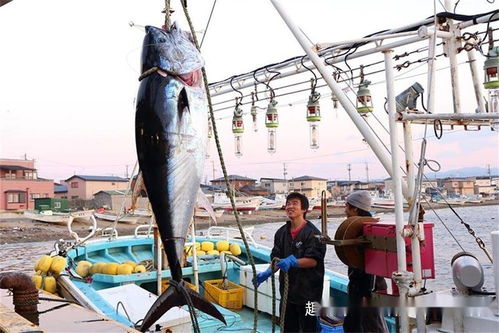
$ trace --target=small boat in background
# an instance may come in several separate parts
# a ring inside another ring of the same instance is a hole
[[[131,224],[139,224],[148,223],[151,218],[151,215],[143,214],[136,214],[132,212],[119,215],[112,211],[98,210],[94,212],[94,216],[99,219],[107,221],[111,221],[113,222],[117,220],[119,222]]]
[[[79,222],[87,222],[92,218],[90,217],[94,214],[94,210],[88,210],[69,212],[55,212],[51,210],[45,210],[41,211],[35,210],[28,210],[23,212],[24,217],[37,221],[56,224],[67,224],[70,217],[73,217],[74,221]]]
[[[248,197],[234,197],[235,202],[236,210],[240,212],[249,212],[253,211],[258,210],[262,201],[262,196],[250,196]],[[214,210],[220,209],[228,211],[232,211],[233,209],[230,200],[225,193],[214,193],[214,200],[212,206]]]

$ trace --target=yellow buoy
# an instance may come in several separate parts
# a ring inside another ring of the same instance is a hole
[[[210,252],[208,251],[214,250],[214,244],[212,242],[208,242],[209,241],[205,242],[202,242],[201,246],[201,250],[205,251],[206,252]]]
[[[206,252],[201,250],[199,250],[196,252],[197,256],[202,256],[206,255]]]
[[[87,277],[90,273],[90,269],[92,266],[91,264],[89,265],[85,263],[81,264],[79,263],[76,268],[75,270],[77,274],[81,276],[83,278]]]
[[[55,277],[51,276],[47,276],[44,278],[43,285],[43,289],[48,292],[54,294],[56,291],[57,290],[56,281]]]
[[[34,283],[36,288],[39,289],[41,288],[43,279],[42,276],[38,275],[33,275],[32,278],[33,283]]]
[[[52,262],[50,268],[50,272],[51,272],[56,275],[58,275],[63,271],[66,266],[66,258],[65,258],[61,256],[56,256],[52,258]]]
[[[117,263],[106,263],[102,269],[102,274],[115,275],[117,274],[117,272],[119,264]]]
[[[197,242],[195,242],[195,246],[197,250],[200,250],[201,248],[201,243]]]
[[[237,256],[241,254],[242,252],[240,247],[239,244],[236,244],[234,243],[230,245],[230,251],[233,255]]]
[[[35,271],[39,271],[38,270],[42,271],[42,273],[47,273],[49,270],[51,266],[52,261],[52,257],[48,256],[49,255],[44,255],[38,260],[35,267]]]
[[[207,254],[210,255],[219,255],[219,251],[217,250],[210,250],[212,251],[207,251]]]
[[[131,266],[132,266],[133,269],[136,265],[137,267],[137,265],[138,264],[133,261],[125,261],[121,263],[123,264],[127,264]]]
[[[133,273],[142,273],[146,272],[146,267],[143,265],[139,265],[135,266],[135,267],[133,271]]]
[[[231,254],[233,253],[230,251],[220,251],[220,253]]]
[[[107,264],[103,262],[98,262],[90,267],[90,273],[91,275],[95,274],[99,274],[102,273],[103,267]]]
[[[229,249],[229,242],[227,241],[218,241],[216,244],[216,249],[219,251],[228,251]]]
[[[122,264],[118,266],[117,271],[117,275],[125,275],[132,274],[134,267],[128,264]]]

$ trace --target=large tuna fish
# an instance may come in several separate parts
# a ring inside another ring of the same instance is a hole
[[[181,261],[185,240],[193,213],[204,165],[207,136],[207,106],[205,93],[202,87],[200,69],[204,64],[200,54],[189,38],[188,34],[178,29],[174,26],[167,31],[147,25],[142,52],[142,73],[157,67],[151,74],[145,76],[141,81],[137,99],[136,114],[136,145],[139,164],[147,192],[156,220],[167,257],[173,280],[179,282],[179,288],[184,288],[191,297],[194,307],[225,322],[224,318],[215,307],[183,284],[182,279]],[[155,302],[144,319],[141,330],[146,330],[171,307],[187,304],[184,292],[171,286]]]

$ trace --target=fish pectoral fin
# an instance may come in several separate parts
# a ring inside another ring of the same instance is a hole
[[[171,286],[162,294],[157,299],[151,307],[144,318],[139,331],[144,332],[152,325],[166,312],[173,307],[178,306],[182,306],[187,304],[187,300],[183,293],[177,288],[182,288],[187,292],[191,299],[193,306],[199,310],[209,315],[210,315],[226,324],[226,322],[223,316],[214,305],[207,301],[199,294],[193,290],[185,286],[186,285],[182,283],[175,287]]]

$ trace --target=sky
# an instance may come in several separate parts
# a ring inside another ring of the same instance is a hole
[[[74,174],[111,175],[124,176],[127,170],[130,174],[136,162],[134,135],[134,101],[138,87],[139,65],[144,25],[162,26],[165,17],[161,13],[164,0],[89,0],[85,1],[61,0],[15,0],[0,8],[0,158],[35,158],[40,177],[58,180],[68,178]],[[334,110],[328,97],[321,100],[320,148],[312,151],[308,146],[308,125],[305,120],[307,91],[278,100],[280,123],[277,140],[277,152],[271,156],[266,150],[266,131],[263,124],[263,111],[259,113],[259,132],[252,132],[250,118],[246,115],[242,158],[235,157],[231,121],[231,109],[217,112],[216,116],[224,157],[229,174],[238,174],[258,179],[262,177],[282,177],[285,164],[288,178],[310,175],[333,179],[348,179],[347,165],[351,164],[351,179],[384,178],[387,174],[368,147],[342,108]],[[304,53],[270,2],[266,0],[218,0],[202,48],[209,80],[213,82]],[[422,20],[433,13],[434,0],[411,1],[327,0],[281,1],[289,14],[313,42],[323,43],[358,38],[383,29],[399,27]],[[456,129],[444,131],[443,139],[428,138],[427,158],[437,160],[444,171],[471,166],[499,166],[499,143],[497,133],[485,128],[477,133]],[[442,56],[437,62],[438,68],[436,104],[437,112],[453,112],[447,60]],[[389,145],[389,138],[382,126],[389,127],[383,105],[386,94],[384,83],[372,85],[375,113],[367,120],[385,143]],[[202,35],[213,4],[212,0],[189,0],[190,13],[196,29]],[[472,112],[476,108],[467,64],[460,66],[463,111]],[[470,14],[486,12],[497,8],[484,0],[460,0],[457,13]],[[417,80],[426,88],[426,77],[420,76],[403,78],[426,70],[415,66],[396,82],[397,94]],[[220,164],[212,141],[210,157],[206,161],[205,180],[222,176]],[[179,1],[171,2],[176,11],[171,18],[188,29]],[[418,154],[423,128],[414,129],[414,150]],[[215,98],[215,102],[234,98],[236,93]],[[381,74],[372,78],[373,82],[382,82],[385,76]],[[380,60],[383,56],[378,54],[364,61]],[[464,64],[467,55],[460,54],[457,61]],[[286,83],[285,79],[275,82],[275,87]],[[267,105],[262,101],[257,104],[263,110]],[[325,97],[329,92],[323,87],[320,91]],[[350,64],[359,66],[363,60],[358,60]],[[307,80],[311,77],[305,73],[300,79]],[[437,2],[437,12],[442,11],[442,6]],[[433,129],[428,127],[428,135],[433,136]],[[479,57],[480,69],[484,58]]]

